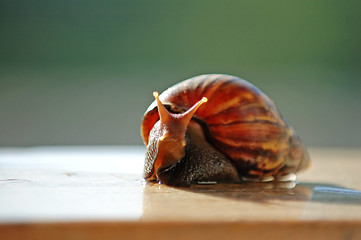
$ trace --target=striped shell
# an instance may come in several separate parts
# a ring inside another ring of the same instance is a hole
[[[248,82],[237,77],[226,75],[209,74],[194,77],[174,85],[162,93],[159,97],[162,102],[170,112],[179,113],[187,110],[203,97],[208,98],[208,102],[198,109],[193,120],[198,122],[202,126],[208,141],[219,151],[229,157],[241,176],[260,179],[270,176],[282,176],[306,168],[309,164],[309,156],[306,149],[293,129],[283,118],[272,101],[256,87]],[[149,133],[153,126],[159,119],[155,100],[145,112],[141,129],[141,133],[146,146],[148,143]]]

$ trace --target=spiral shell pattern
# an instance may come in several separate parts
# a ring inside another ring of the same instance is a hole
[[[158,97],[169,111],[174,113],[183,112],[190,108],[203,97],[208,98],[208,102],[199,108],[193,120],[197,122],[203,127],[206,138],[216,149],[229,157],[241,176],[252,178],[264,178],[270,176],[278,177],[304,169],[309,165],[309,156],[300,139],[292,128],[282,117],[272,100],[251,83],[234,76],[219,74],[210,74],[194,77],[179,83],[169,88]],[[150,131],[159,118],[155,101],[149,107],[144,115],[141,131],[144,142],[147,146]]]

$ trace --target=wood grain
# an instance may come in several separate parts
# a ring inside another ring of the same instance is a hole
[[[217,239],[221,238],[254,239],[294,239],[361,239],[361,179],[359,173],[361,165],[361,149],[311,149],[311,155],[315,163],[311,170],[299,175],[297,183],[283,182],[201,185],[196,185],[189,188],[174,188],[154,183],[147,183],[141,178],[144,155],[144,147],[66,147],[48,148],[0,149],[0,239],[120,239],[142,239],[152,237],[159,239]]]

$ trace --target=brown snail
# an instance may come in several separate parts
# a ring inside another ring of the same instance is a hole
[[[256,87],[250,83],[237,77],[226,75],[209,74],[190,78],[171,87],[158,96],[157,92],[152,93],[156,100],[151,104],[145,113],[141,127],[141,134],[144,142],[147,147],[144,170],[144,178],[150,181],[154,180],[172,186],[186,186],[203,182],[238,182],[244,179],[264,180],[270,177],[277,179],[307,168],[310,163],[309,155],[298,136],[293,129],[283,118],[272,101]]]

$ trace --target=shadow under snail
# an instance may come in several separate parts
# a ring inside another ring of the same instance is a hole
[[[277,180],[283,177],[305,169],[310,165],[309,154],[296,133],[281,115],[272,101],[256,87],[250,83],[237,77],[219,74],[208,74],[194,77],[179,83],[169,88],[160,95],[156,92],[153,93],[155,100],[145,112],[141,127],[141,133],[144,143],[147,147],[144,169],[144,178],[149,181],[157,181],[172,186],[188,186],[192,184],[215,182],[239,182],[245,179],[254,181]]]

